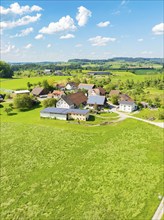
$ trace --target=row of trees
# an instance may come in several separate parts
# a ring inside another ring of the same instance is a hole
[[[13,74],[13,70],[11,66],[11,65],[8,64],[8,63],[1,61],[0,62],[0,78],[12,78]]]

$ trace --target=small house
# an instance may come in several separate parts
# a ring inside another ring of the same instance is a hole
[[[87,84],[81,83],[78,85],[78,89],[83,90],[87,90],[87,91],[94,88],[95,85],[93,84]]]
[[[97,105],[97,106],[100,110],[103,106],[104,108],[104,106],[106,102],[106,97],[105,96],[95,95],[91,95],[93,96],[88,96],[88,99],[87,104],[92,108],[95,106],[93,105]]]
[[[74,82],[68,82],[66,85],[65,89],[68,90],[72,91],[70,90],[76,90],[78,88],[78,84]]]
[[[99,88],[96,88],[88,90],[88,95],[90,96],[95,95],[99,95],[103,96],[107,93],[106,92],[102,87],[97,87]]]
[[[48,94],[47,97],[50,98],[60,99],[62,95],[66,94],[63,92],[65,91],[55,90],[53,92]]]
[[[120,101],[119,104],[119,110],[122,111],[130,113],[131,112],[135,111],[137,107],[134,101]]]
[[[37,87],[33,89],[31,93],[35,96],[40,96],[47,95],[49,91],[47,91],[49,90],[41,87]]]

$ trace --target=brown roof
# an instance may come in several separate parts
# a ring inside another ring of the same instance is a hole
[[[34,95],[38,96],[41,95],[48,93],[49,92],[45,89],[41,87],[37,87],[33,89],[31,93]]]
[[[62,84],[57,84],[55,85],[58,89],[63,88],[65,88],[65,84],[61,83]]]
[[[53,93],[55,95],[63,95],[65,93],[62,91],[58,90],[54,90]]]
[[[118,95],[120,95],[122,93],[118,90],[111,90],[109,94],[109,96]]]
[[[101,87],[96,88],[99,89],[100,95],[105,95],[106,93],[105,89]]]
[[[119,96],[119,100],[122,101],[129,101],[129,102],[134,100],[129,96],[126,94],[120,94]]]
[[[79,105],[87,102],[87,98],[84,94],[83,92],[78,92],[76,93],[70,94],[66,96],[62,96],[62,97],[65,101],[69,103],[73,103],[74,105],[79,106]]]
[[[69,85],[68,84],[71,86],[77,87],[78,85],[78,83],[74,82],[69,82],[65,85]]]

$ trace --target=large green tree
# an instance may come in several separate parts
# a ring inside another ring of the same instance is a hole
[[[0,78],[12,78],[13,74],[13,71],[10,65],[7,63],[3,61],[0,61]]]
[[[34,103],[34,101],[31,96],[30,96],[26,94],[21,94],[23,95],[17,95],[14,99],[14,107],[22,110],[24,109],[28,109],[32,108],[32,107]]]

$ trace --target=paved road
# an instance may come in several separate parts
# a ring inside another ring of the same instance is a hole
[[[116,121],[121,121],[127,119],[125,118],[130,118],[141,121],[154,125],[159,127],[164,128],[164,122],[155,122],[147,120],[140,118],[138,118],[134,116],[128,115],[124,113],[118,111],[116,110],[118,109],[115,108],[111,109],[111,111],[116,113],[119,114],[120,118]]]
[[[161,220],[161,219],[164,214],[164,198],[163,198],[155,213],[152,219],[153,220]]]

